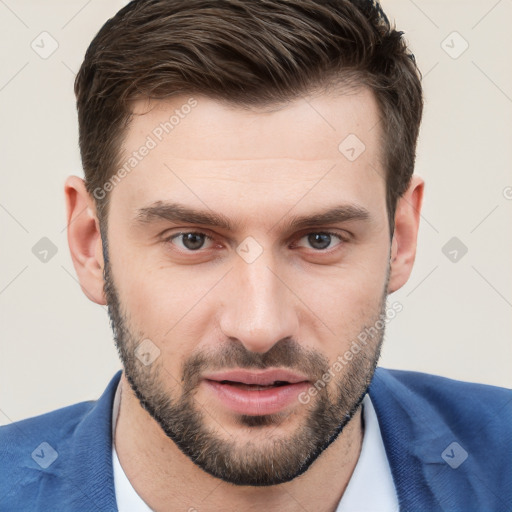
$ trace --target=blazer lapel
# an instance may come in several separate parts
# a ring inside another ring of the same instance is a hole
[[[369,392],[376,412],[399,500],[400,509],[406,511],[464,511],[489,510],[489,503],[499,503],[500,497],[493,494],[486,482],[490,477],[485,465],[490,457],[481,457],[478,451],[483,444],[481,438],[471,431],[472,426],[458,416],[459,412],[454,407],[466,408],[471,397],[465,397],[465,407],[457,403],[454,393],[450,401],[450,380],[437,378],[435,385],[427,382],[427,377],[422,374],[411,372],[396,372],[377,368]],[[408,385],[408,381],[415,382],[414,386]]]

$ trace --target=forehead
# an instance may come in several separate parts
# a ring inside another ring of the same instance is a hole
[[[357,90],[303,97],[273,109],[245,109],[202,96],[177,96],[168,101],[137,102],[121,151],[121,165],[126,171],[112,190],[111,208],[122,205],[125,215],[131,215],[139,208],[156,201],[174,200],[221,211],[226,215],[243,215],[243,209],[250,216],[260,211],[263,204],[270,208],[273,203],[291,206],[307,193],[299,208],[322,206],[326,203],[343,201],[360,202],[365,207],[381,208],[385,201],[385,189],[378,107],[371,90],[361,88]]]
[[[130,149],[150,133],[158,143],[172,147],[172,152],[175,157],[191,158],[192,154],[198,159],[227,158],[235,159],[288,158],[302,159],[335,158],[340,156],[339,143],[351,132],[370,146],[379,132],[377,125],[380,118],[377,104],[373,92],[366,87],[339,90],[313,96],[305,96],[274,107],[248,109],[225,101],[221,102],[203,95],[177,96],[168,101],[138,101],[133,104],[133,117],[125,141],[125,146]]]

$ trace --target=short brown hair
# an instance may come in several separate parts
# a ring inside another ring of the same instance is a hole
[[[386,203],[392,233],[397,200],[407,189],[414,167],[416,145],[423,108],[420,74],[400,32],[393,29],[376,0],[190,0],[133,0],[105,23],[90,45],[75,81],[79,126],[79,141],[87,189],[90,194],[112,177],[120,163],[121,144],[131,117],[131,101],[143,98],[162,99],[181,94],[202,94],[214,99],[247,108],[284,103],[314,90],[326,90],[331,84],[347,82],[368,87],[373,91],[380,109],[383,144],[383,164],[386,171]],[[99,219],[105,221],[109,196],[99,199],[95,196]]]

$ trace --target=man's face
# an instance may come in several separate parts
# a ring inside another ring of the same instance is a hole
[[[250,111],[229,107],[198,95],[194,108],[182,108],[190,97],[177,97],[168,102],[138,103],[122,149],[126,163],[136,150],[137,163],[111,192],[108,226],[108,257],[105,292],[126,376],[141,403],[178,447],[204,470],[221,479],[240,485],[270,485],[288,481],[305,471],[351,419],[364,396],[376,366],[383,332],[362,344],[357,335],[376,324],[385,308],[390,250],[377,106],[370,91],[363,91],[298,100],[274,112]],[[179,109],[179,121],[166,133],[161,126]]]

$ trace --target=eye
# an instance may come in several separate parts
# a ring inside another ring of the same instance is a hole
[[[204,245],[212,241],[212,238],[204,233],[198,232],[179,232],[169,237],[167,240],[181,249],[187,251],[197,251],[200,249],[205,249]]]
[[[312,232],[300,238],[300,239],[297,245],[302,247],[306,246],[303,241],[311,248],[319,251],[323,250],[330,249],[340,244],[344,241],[343,237],[339,234],[327,232]]]

